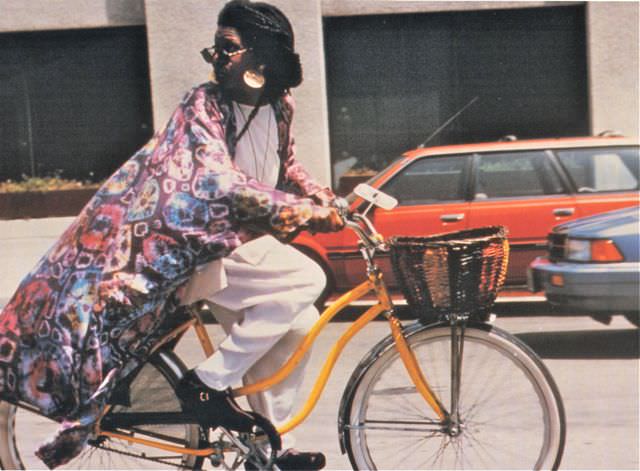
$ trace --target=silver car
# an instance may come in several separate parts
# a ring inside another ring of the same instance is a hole
[[[548,237],[548,257],[537,257],[530,265],[528,271],[528,284],[531,291],[544,291],[549,302],[555,305],[607,316],[616,313],[621,313],[637,326],[639,322],[640,258],[640,241],[639,206],[635,206],[575,220],[555,227]]]

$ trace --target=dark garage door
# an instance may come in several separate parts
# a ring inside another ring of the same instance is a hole
[[[143,27],[129,27],[85,30],[7,34],[0,35],[0,179],[16,179],[24,175],[46,175],[61,174],[68,178],[99,180],[109,175],[151,136],[151,113],[146,35]]]
[[[581,135],[589,133],[584,5],[544,8],[325,18],[324,27],[328,79],[332,159],[335,164],[348,159],[357,165],[378,168],[404,151],[418,146],[450,117],[478,96],[476,101],[427,145],[495,140],[512,133],[522,138]]]

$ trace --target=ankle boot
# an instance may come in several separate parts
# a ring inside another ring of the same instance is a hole
[[[248,412],[241,409],[232,396],[229,390],[218,390],[210,388],[200,380],[194,370],[190,370],[185,375],[176,388],[176,393],[186,412],[194,417],[203,428],[214,428],[219,426],[241,432],[250,432],[254,424],[253,416]]]

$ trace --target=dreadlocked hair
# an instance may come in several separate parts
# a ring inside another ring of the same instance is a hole
[[[234,28],[238,30],[246,46],[251,48],[258,61],[266,66],[263,72],[266,80],[264,94],[267,99],[272,100],[279,98],[291,88],[298,86],[302,81],[302,69],[299,55],[295,52],[294,33],[291,25],[285,14],[275,6],[262,2],[252,2],[248,0],[232,0],[225,5],[218,16],[218,25]]]

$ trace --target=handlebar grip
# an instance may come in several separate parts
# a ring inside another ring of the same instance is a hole
[[[338,211],[341,217],[346,220],[349,215],[350,211],[349,210],[349,204],[347,200],[341,197],[336,197],[333,202],[332,204]]]

